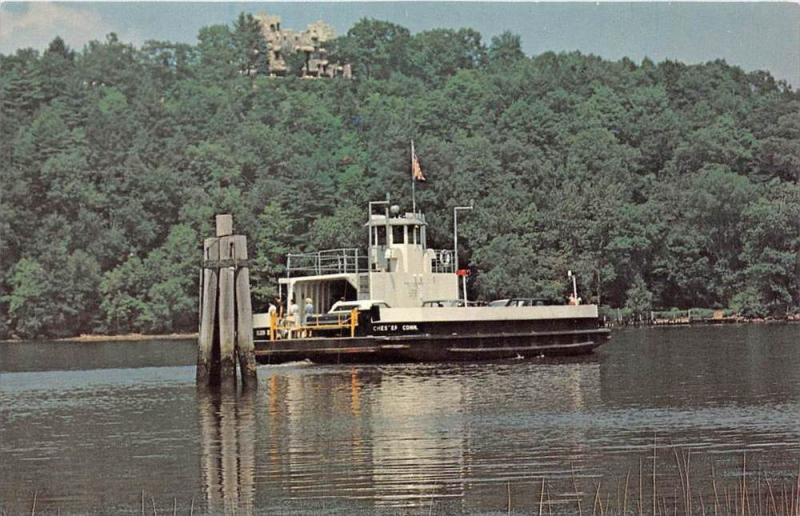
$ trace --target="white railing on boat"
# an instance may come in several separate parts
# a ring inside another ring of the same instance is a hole
[[[291,253],[287,255],[287,277],[317,275],[368,272],[368,256],[356,248],[342,248],[336,249],[319,251],[310,253]]]
[[[289,278],[293,277],[334,274],[352,274],[365,273],[369,271],[368,256],[356,248],[343,248],[307,253],[291,253],[287,255],[286,273]],[[442,250],[434,250],[434,257],[431,264],[432,273],[455,273],[453,251],[448,249]]]

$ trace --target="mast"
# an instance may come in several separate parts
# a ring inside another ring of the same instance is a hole
[[[415,185],[416,181],[414,171],[414,164],[415,156],[414,142],[412,138],[411,143],[411,173],[412,205],[412,212],[416,214],[415,189]]]

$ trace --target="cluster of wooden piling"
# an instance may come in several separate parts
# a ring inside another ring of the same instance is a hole
[[[200,304],[200,328],[198,342],[197,384],[235,386],[237,377],[236,370],[237,356],[243,385],[247,387],[256,387],[257,380],[252,327],[252,314],[246,236],[233,234],[232,215],[217,215],[216,220],[216,237],[205,239]]]

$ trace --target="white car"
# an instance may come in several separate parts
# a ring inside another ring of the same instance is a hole
[[[490,302],[489,302],[487,306],[492,307],[501,307],[508,306],[510,299],[500,299],[498,300],[494,300]]]
[[[389,306],[386,302],[378,300],[353,300],[351,301],[337,301],[328,312],[328,314],[333,314],[348,313],[354,308],[360,311],[369,311],[373,306],[377,306],[381,308],[389,308]]]

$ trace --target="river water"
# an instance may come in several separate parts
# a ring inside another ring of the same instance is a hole
[[[591,512],[593,506],[633,511],[641,497],[644,513],[683,505],[687,485],[695,511],[703,504],[763,504],[769,497],[789,506],[800,463],[800,324],[619,330],[596,354],[575,359],[463,364],[324,366],[304,363],[260,367],[258,392],[222,394],[195,389],[193,341],[0,343],[0,513],[155,513],[201,513],[448,514],[565,513]],[[657,496],[652,493],[655,462]],[[749,494],[741,498],[742,478]]]

